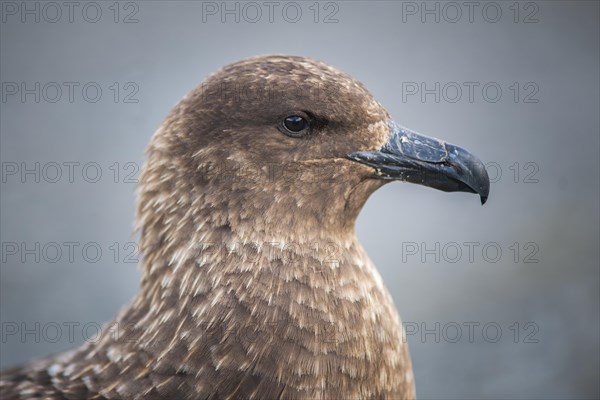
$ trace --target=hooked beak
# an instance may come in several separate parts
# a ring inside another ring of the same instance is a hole
[[[390,135],[388,140],[379,151],[367,152],[359,151],[347,155],[348,159],[371,166],[375,169],[375,177],[380,179],[393,180],[400,180],[423,185],[448,192],[459,191],[479,194],[483,206],[489,195],[490,184],[488,175],[484,165],[479,159],[465,149],[435,138],[428,137],[399,126],[393,121],[389,119]]]

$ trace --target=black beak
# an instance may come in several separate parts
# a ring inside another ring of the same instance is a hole
[[[483,163],[471,153],[462,148],[435,138],[428,137],[399,126],[393,121],[389,119],[390,135],[389,141],[378,151],[370,152],[356,152],[349,154],[347,158],[370,166],[375,169],[375,178],[391,180],[400,180],[423,185],[449,192],[458,191],[476,193],[480,195],[481,203],[484,204],[488,198],[490,186],[488,174]]]

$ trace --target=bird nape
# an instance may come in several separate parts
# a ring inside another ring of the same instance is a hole
[[[354,398],[415,398],[415,386],[409,354],[395,305],[378,272],[355,237],[354,226],[357,215],[370,194],[386,183],[397,179],[445,190],[478,193],[483,204],[489,195],[489,180],[482,162],[462,148],[399,127],[359,81],[325,64],[305,57],[276,55],[257,57],[233,63],[213,74],[177,104],[151,139],[139,186],[138,215],[142,276],[139,294],[103,329],[101,338],[73,350],[3,372],[0,381],[0,396],[4,399],[136,399],[305,398],[309,399]]]

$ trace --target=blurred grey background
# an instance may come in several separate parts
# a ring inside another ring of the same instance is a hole
[[[392,293],[408,330],[419,398],[599,398],[599,2],[591,1],[476,2],[472,7],[460,2],[395,2],[389,1],[277,2],[271,17],[265,3],[168,1],[78,3],[72,10],[61,2],[2,2],[1,44],[1,118],[1,342],[0,367],[7,367],[76,346],[116,313],[136,293],[139,274],[135,263],[133,225],[136,170],[143,160],[145,146],[171,107],[209,74],[227,63],[258,54],[289,53],[317,58],[346,71],[364,83],[402,125],[467,147],[487,163],[493,182],[489,203],[481,207],[476,195],[449,194],[410,184],[389,184],[372,196],[357,222],[357,232]]]

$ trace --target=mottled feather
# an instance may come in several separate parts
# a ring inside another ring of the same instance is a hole
[[[311,59],[287,56],[263,56],[231,64],[214,74],[177,104],[152,138],[140,182],[138,212],[143,274],[139,293],[104,330],[100,340],[66,353],[3,372],[0,382],[1,399],[210,399],[233,398],[274,399],[281,398],[334,399],[413,398],[415,394],[410,358],[394,303],[377,271],[356,239],[353,224],[366,199],[385,181],[371,179],[371,168],[345,159],[346,153],[379,149],[389,136],[388,114],[360,83],[340,71]],[[309,113],[317,122],[309,138],[294,138],[283,134],[277,126],[282,116],[298,111]]]

